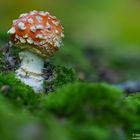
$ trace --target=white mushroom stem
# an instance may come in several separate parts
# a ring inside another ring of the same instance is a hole
[[[37,93],[43,92],[44,91],[44,87],[43,86],[44,80],[43,76],[42,71],[44,67],[44,62],[43,58],[42,58],[35,54],[29,51],[22,51],[22,53],[21,51],[19,55],[21,62],[21,66],[16,71],[17,78],[21,80],[24,83],[29,86],[33,88],[33,90]]]

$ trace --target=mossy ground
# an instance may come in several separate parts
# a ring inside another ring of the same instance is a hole
[[[15,139],[24,139],[28,140],[40,138],[46,140],[44,139],[55,140],[56,138],[59,140],[89,140],[93,139],[102,140],[114,139],[118,140],[131,138],[132,133],[140,131],[140,119],[139,121],[140,109],[139,94],[127,97],[119,90],[112,86],[103,83],[99,84],[98,83],[90,84],[82,82],[73,81],[73,83],[65,84],[62,82],[60,82],[61,87],[57,87],[55,92],[51,92],[47,95],[43,93],[38,95],[34,93],[32,89],[26,86],[16,79],[14,73],[8,73],[6,74],[0,74],[0,85],[1,89],[0,94],[0,121],[1,139],[8,139],[12,137]],[[11,86],[10,87],[9,91],[2,90],[2,87],[7,85]],[[71,78],[71,73],[67,73],[67,77]],[[66,79],[62,78],[65,82]]]
[[[63,56],[63,54],[58,54],[60,58],[64,57],[64,60],[57,60],[62,62],[58,63],[54,59],[53,64],[47,61],[45,64],[45,69],[44,73],[46,90],[45,93],[35,94],[31,88],[25,85],[16,79],[14,71],[16,67],[20,62],[16,51],[10,52],[6,59],[4,51],[1,52],[0,68],[0,133],[0,139],[4,140],[8,140],[12,139],[17,140],[39,140],[37,139],[46,140],[86,140],[123,140],[132,139],[132,134],[140,132],[140,121],[139,117],[140,113],[140,94],[135,94],[131,96],[125,96],[127,95],[115,87],[105,83],[87,82],[78,80],[77,74],[73,69],[60,65],[62,63],[63,65],[66,56]],[[76,63],[80,63],[75,61],[76,57],[72,57],[73,53],[69,58],[68,56],[69,62],[71,58],[71,60]],[[86,68],[89,69],[87,65],[83,64],[79,67],[83,67],[87,74]],[[12,62],[8,60],[9,56],[12,57],[15,63],[11,63]],[[82,53],[79,53],[79,56],[82,57]],[[12,68],[11,64],[14,64]],[[94,58],[96,61],[96,56]],[[54,65],[55,63],[59,65]]]

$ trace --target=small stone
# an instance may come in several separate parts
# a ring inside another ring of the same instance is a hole
[[[86,77],[84,72],[79,72],[78,76],[80,80],[85,80],[85,76]]]
[[[11,91],[11,87],[8,85],[3,85],[0,90],[4,95],[8,95]]]

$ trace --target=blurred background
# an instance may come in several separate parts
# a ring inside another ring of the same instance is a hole
[[[112,84],[116,84],[120,86],[123,82],[136,81],[140,81],[140,0],[0,0],[0,48],[6,46],[5,44],[9,42],[7,31],[11,28],[13,20],[18,18],[20,14],[34,10],[47,11],[61,20],[63,26],[65,30],[65,35],[64,44],[54,56],[48,60],[53,64],[73,68],[80,79],[84,81],[93,82],[106,82]],[[13,135],[18,135],[20,140],[35,140],[42,139],[40,136],[50,137],[50,140],[70,140],[71,137],[73,140],[77,138],[81,140],[90,140],[94,138],[96,140],[101,140],[108,138],[107,140],[126,140],[128,136],[132,138],[135,133],[139,136],[140,128],[139,115],[140,117],[140,95],[136,93],[136,96],[128,96],[128,98],[124,98],[124,94],[114,87],[102,84],[88,84],[85,82],[69,85],[64,87],[54,94],[36,96],[31,90],[15,80],[12,74],[8,75],[0,72],[0,135],[5,137],[1,140],[9,139],[11,140]],[[64,69],[58,77],[57,83],[66,83],[65,80],[72,81],[73,72]],[[0,61],[4,58],[0,57]],[[53,87],[52,83],[49,84]],[[140,87],[139,83],[138,88]]]
[[[48,11],[60,19],[65,30],[65,36],[64,45],[55,56],[51,58],[51,61],[56,64],[63,65],[70,67],[75,68],[81,80],[94,81],[96,80],[101,81],[105,81],[111,83],[116,83],[128,80],[140,80],[139,71],[140,65],[140,58],[139,54],[140,48],[140,1],[138,0],[85,0],[27,0],[0,0],[0,34],[1,46],[8,41],[8,37],[6,33],[12,24],[12,20],[17,18],[21,13],[25,13],[32,10],[39,10]]]

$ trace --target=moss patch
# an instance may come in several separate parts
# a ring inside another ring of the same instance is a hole
[[[125,139],[131,138],[131,133],[140,131],[140,125],[139,117],[140,113],[139,108],[140,107],[138,94],[133,96],[125,97],[123,93],[117,89],[112,86],[105,84],[90,84],[78,82],[72,83],[56,89],[56,91],[49,94],[41,94],[37,95],[33,93],[32,89],[26,86],[19,81],[14,78],[14,74],[8,74],[4,77],[1,73],[0,78],[0,88],[3,84],[8,85],[12,88],[10,93],[5,95],[2,91],[0,95],[1,99],[0,101],[1,107],[4,107],[0,112],[6,115],[9,113],[13,114],[13,116],[16,116],[16,119],[12,118],[9,123],[9,117],[1,117],[4,121],[0,121],[0,125],[3,130],[7,127],[1,122],[6,122],[6,126],[12,122],[18,124],[15,126],[13,126],[13,129],[20,128],[18,127],[25,128],[26,132],[32,126],[34,127],[39,127],[38,134],[40,137],[40,132],[42,134],[44,139],[48,138],[51,140],[58,139],[63,140],[73,140],[96,139],[100,140],[104,139],[106,140],[115,138],[116,140],[124,138]],[[21,127],[20,123],[21,124],[27,124],[27,125]],[[7,131],[7,134],[11,135],[11,133]],[[9,103],[10,107],[7,107]],[[28,123],[32,125],[28,126]],[[31,132],[28,133],[31,135]]]

